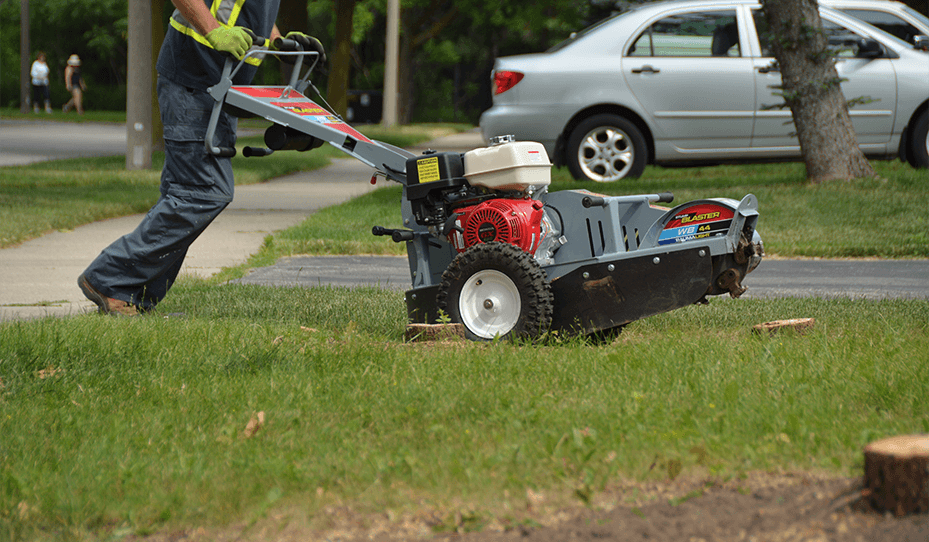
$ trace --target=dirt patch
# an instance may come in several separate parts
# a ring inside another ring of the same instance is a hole
[[[527,490],[525,498],[512,499],[510,510],[498,510],[495,514],[457,510],[422,509],[408,514],[381,513],[373,514],[358,513],[349,506],[329,506],[322,517],[300,519],[294,513],[272,513],[254,523],[217,530],[200,529],[161,534],[136,540],[151,542],[237,541],[246,542],[337,541],[341,542],[438,540],[449,542],[562,542],[571,541],[728,542],[732,541],[761,542],[929,542],[929,514],[897,518],[870,510],[863,500],[861,479],[824,477],[807,474],[757,475],[725,482],[695,479],[658,483],[621,483],[598,494],[588,505],[547,505],[553,497]]]

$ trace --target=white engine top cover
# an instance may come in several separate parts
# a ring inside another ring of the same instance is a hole
[[[488,147],[475,149],[464,154],[464,176],[472,186],[480,186],[495,190],[525,191],[530,187],[544,187],[551,184],[551,162],[543,145],[536,142],[506,142]]]

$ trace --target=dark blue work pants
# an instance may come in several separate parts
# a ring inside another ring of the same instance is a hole
[[[205,92],[186,88],[159,76],[157,88],[161,117],[164,127],[165,159],[160,188],[161,196],[134,231],[122,237],[103,250],[84,272],[86,278],[101,294],[133,304],[144,310],[152,308],[164,298],[177,276],[189,247],[233,199],[234,182],[230,159],[212,156],[205,151],[204,140],[214,100]],[[236,119],[223,112],[213,141],[217,146],[232,147],[235,143]]]

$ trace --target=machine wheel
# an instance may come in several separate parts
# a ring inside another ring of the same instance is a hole
[[[929,168],[929,110],[924,111],[916,118],[910,140],[910,147],[907,153],[909,163],[916,168]]]
[[[476,244],[457,256],[443,274],[442,282],[437,295],[437,305],[454,323],[463,323],[467,337],[472,340],[490,340],[494,338],[535,338],[547,331],[552,321],[553,301],[550,285],[544,272],[532,256],[519,248],[505,243],[491,242]]]
[[[584,120],[569,135],[567,147],[567,163],[574,179],[601,182],[612,182],[625,178],[637,178],[643,173],[647,160],[647,144],[640,130],[633,123],[622,117],[614,114],[599,114]]]

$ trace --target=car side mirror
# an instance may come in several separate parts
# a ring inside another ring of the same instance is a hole
[[[914,45],[915,49],[929,52],[929,36],[922,35],[918,35],[913,37]]]
[[[878,58],[884,55],[883,47],[876,40],[870,39],[860,39],[857,43],[857,52],[855,56],[859,58]]]

